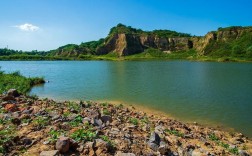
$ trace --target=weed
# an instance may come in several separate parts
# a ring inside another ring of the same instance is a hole
[[[38,127],[38,128],[42,128],[49,124],[48,118],[42,117],[38,116],[40,117],[37,117],[37,118],[33,120],[34,125]]]
[[[105,141],[109,144],[114,147],[115,146],[114,142],[111,141],[108,136],[103,135],[99,137],[101,138],[101,139]]]
[[[130,117],[129,122],[135,125],[138,125],[139,123],[138,119],[136,118],[131,118]]]
[[[75,119],[70,122],[70,125],[73,127],[77,127],[81,124],[83,119],[81,115],[79,115],[75,117]]]
[[[96,138],[96,134],[92,131],[88,129],[89,130],[82,129],[78,129],[80,130],[77,130],[69,136],[71,137],[71,138],[78,142],[82,140],[87,141],[91,141],[95,139]]]
[[[237,147],[233,148],[230,148],[229,151],[230,153],[238,155],[239,153],[239,151]]]
[[[49,133],[50,137],[49,140],[51,143],[55,143],[56,141],[59,137],[60,136],[64,134],[64,132],[63,131],[59,131],[51,130]]]
[[[166,129],[165,132],[170,134],[173,135],[180,137],[184,137],[184,133],[180,132],[176,130],[172,130]]]
[[[111,115],[111,112],[106,109],[103,109],[103,114],[106,115]]]
[[[219,138],[213,133],[209,135],[209,139],[213,141],[219,141]]]

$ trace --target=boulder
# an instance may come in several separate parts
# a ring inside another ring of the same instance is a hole
[[[108,115],[105,115],[101,116],[101,118],[102,122],[107,123],[107,122],[111,123],[112,121],[112,117]]]
[[[69,151],[70,143],[70,141],[68,137],[61,137],[57,140],[56,145],[56,149],[59,150],[60,153],[65,153]]]
[[[7,95],[10,96],[16,97],[20,96],[20,95],[16,89],[10,89],[7,91]]]
[[[40,156],[59,156],[59,151],[57,150],[52,150],[50,151],[42,151],[40,154]]]
[[[154,132],[153,132],[150,137],[148,143],[148,145],[152,150],[157,151],[160,144],[161,139],[160,138],[158,134]]]
[[[18,111],[18,109],[16,105],[14,104],[6,104],[4,108],[5,108],[5,110],[9,112],[13,112]]]

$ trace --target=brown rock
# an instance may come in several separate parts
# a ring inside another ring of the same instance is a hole
[[[8,104],[5,106],[5,110],[10,112],[14,112],[18,110],[17,106],[14,104]]]
[[[9,96],[17,97],[20,96],[20,95],[16,89],[9,89],[7,93],[8,97]]]
[[[65,153],[69,151],[70,143],[70,141],[68,137],[61,137],[57,140],[56,145],[56,149],[59,150],[60,153]]]

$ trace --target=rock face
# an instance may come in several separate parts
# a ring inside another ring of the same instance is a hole
[[[238,41],[245,35],[252,35],[252,27],[231,27],[227,28],[219,28],[218,31],[213,31],[208,33],[203,37],[194,37],[191,39],[193,43],[193,47],[197,50],[198,54],[202,55],[206,55],[213,51],[208,51],[207,48],[209,46],[213,46],[215,42],[215,44],[224,43],[224,44],[233,41]]]
[[[136,34],[126,34],[122,33],[124,34],[116,34],[109,38],[103,45],[97,49],[97,53],[101,55],[104,54],[108,54],[109,52],[113,52],[117,54],[119,56],[125,56],[140,53],[144,51],[145,49],[149,48],[153,48],[158,49],[162,51],[169,51],[187,50],[192,48],[193,46],[193,42],[187,37],[177,37],[171,38],[159,37],[155,35],[140,35],[140,36]]]
[[[249,34],[252,35],[252,27],[230,27],[228,28],[219,28],[218,31],[213,31],[208,33],[202,37],[182,37],[178,36],[170,37],[161,36],[157,34],[153,33],[147,34],[149,33],[118,33],[108,36],[105,40],[102,46],[98,47],[97,52],[98,55],[107,54],[112,52],[120,56],[125,56],[133,54],[142,53],[145,49],[152,48],[157,49],[167,53],[179,51],[186,51],[193,48],[196,50],[199,55],[206,55],[217,49],[207,50],[207,47],[212,46],[215,41],[217,44],[221,43],[228,44],[229,41],[238,41],[243,36],[247,33],[251,33]],[[225,46],[227,45],[222,45]]]

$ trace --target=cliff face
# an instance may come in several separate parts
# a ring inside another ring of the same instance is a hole
[[[193,44],[193,46],[197,51],[199,55],[207,55],[214,52],[219,51],[229,54],[228,52],[232,51],[233,47],[242,45],[243,46],[240,50],[247,51],[245,50],[251,46],[252,46],[252,27],[230,27],[228,28],[219,28],[218,31],[215,31],[207,33],[204,37],[196,37],[192,38]]]
[[[120,56],[124,56],[138,53],[143,52],[145,49],[149,48],[153,48],[158,49],[165,52],[169,52],[183,50],[187,50],[192,48],[193,46],[193,42],[187,37],[179,37],[169,38],[161,37],[150,35],[146,35],[126,34],[115,34],[106,41],[102,46],[97,49],[98,54],[106,54],[110,52],[114,52],[118,54]]]
[[[181,36],[170,37],[157,35],[154,33],[128,33],[131,31],[129,30],[125,33],[122,31],[116,31],[115,35],[110,35],[105,41],[102,46],[97,49],[97,54],[101,55],[102,54],[106,54],[110,52],[118,53],[118,56],[124,56],[143,52],[146,48],[154,48],[169,53],[177,51],[185,51],[194,48],[199,55],[207,55],[211,53],[215,52],[219,50],[223,53],[223,51],[227,50],[227,53],[222,55],[229,55],[228,51],[232,51],[233,45],[229,45],[232,43],[241,40],[246,34],[250,34],[252,36],[252,27],[230,27],[228,28],[219,28],[218,31],[209,32],[203,37],[179,37]],[[127,26],[122,28],[127,29]],[[113,30],[117,29],[116,26]],[[247,48],[248,44],[244,47]]]

